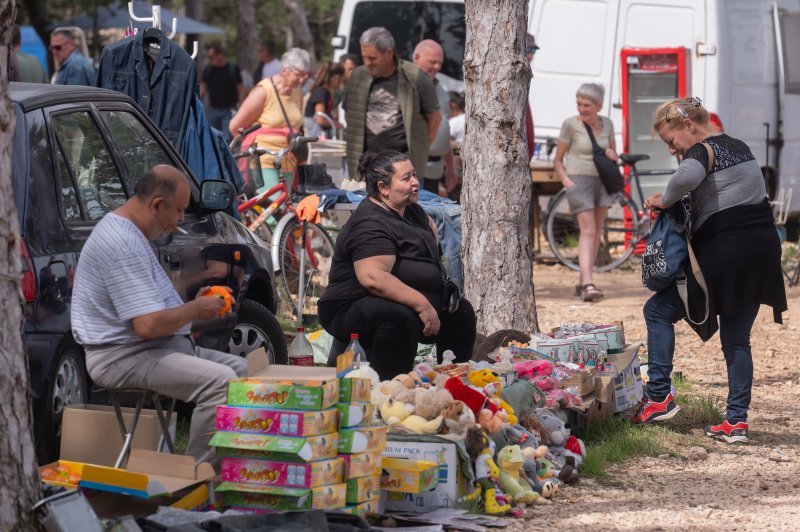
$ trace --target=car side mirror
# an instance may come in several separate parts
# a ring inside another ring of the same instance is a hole
[[[227,181],[221,180],[206,180],[201,182],[200,191],[200,204],[201,208],[214,211],[226,210],[231,204],[235,194],[233,185]]]

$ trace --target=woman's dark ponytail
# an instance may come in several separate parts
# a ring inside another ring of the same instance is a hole
[[[367,151],[360,157],[357,172],[359,180],[365,181],[367,194],[373,198],[379,198],[378,182],[382,182],[388,187],[390,184],[391,178],[395,171],[394,166],[397,162],[406,161],[410,159],[407,155],[393,150],[386,150],[378,152],[372,151]]]

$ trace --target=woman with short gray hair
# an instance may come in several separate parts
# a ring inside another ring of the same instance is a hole
[[[604,99],[604,89],[602,85],[587,82],[578,88],[576,96],[578,115],[566,119],[562,125],[557,144],[554,169],[566,190],[566,195],[571,211],[577,216],[579,227],[578,258],[580,273],[580,281],[576,288],[576,294],[584,301],[594,301],[602,298],[604,293],[592,283],[593,271],[599,248],[600,240],[608,209],[613,203],[612,197],[606,192],[593,160],[593,147],[589,132],[591,130],[598,144],[605,149],[605,156],[614,161],[618,160],[615,143],[613,123],[610,119],[599,115]]]
[[[244,142],[242,148],[250,144],[251,137],[258,147],[263,147],[273,150],[280,150],[288,145],[290,133],[299,133],[303,122],[303,115],[301,86],[308,77],[312,59],[307,51],[293,47],[281,56],[281,69],[279,74],[262,80],[253,88],[230,122],[230,132],[232,136],[238,135],[238,128],[248,128],[257,121],[262,127]],[[264,154],[261,158],[263,185],[256,189],[253,183],[246,183],[246,189],[249,194],[262,192],[278,184],[279,174],[273,167],[273,156]],[[298,161],[293,157],[284,157],[281,172],[293,171]],[[287,185],[291,188],[292,182],[287,180]]]

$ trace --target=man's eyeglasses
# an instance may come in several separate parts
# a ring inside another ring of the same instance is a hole
[[[56,52],[61,50],[63,45],[52,45],[49,47],[51,51],[56,51]]]

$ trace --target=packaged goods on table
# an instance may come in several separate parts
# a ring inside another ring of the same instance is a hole
[[[319,486],[344,482],[344,460],[339,458],[303,463],[285,462],[243,458],[226,457],[221,460],[220,475],[223,481],[248,483],[299,488],[314,488]]]
[[[337,509],[345,506],[346,492],[346,483],[328,485],[307,489],[267,486],[248,483],[224,482],[218,486],[216,491],[221,495],[223,505],[246,509],[252,508],[256,509],[289,511],[319,509]]]
[[[256,407],[242,407],[219,405],[216,411],[216,430],[225,431],[297,437],[323,434],[334,432],[338,429],[338,410],[334,408],[320,411],[295,411]]]

